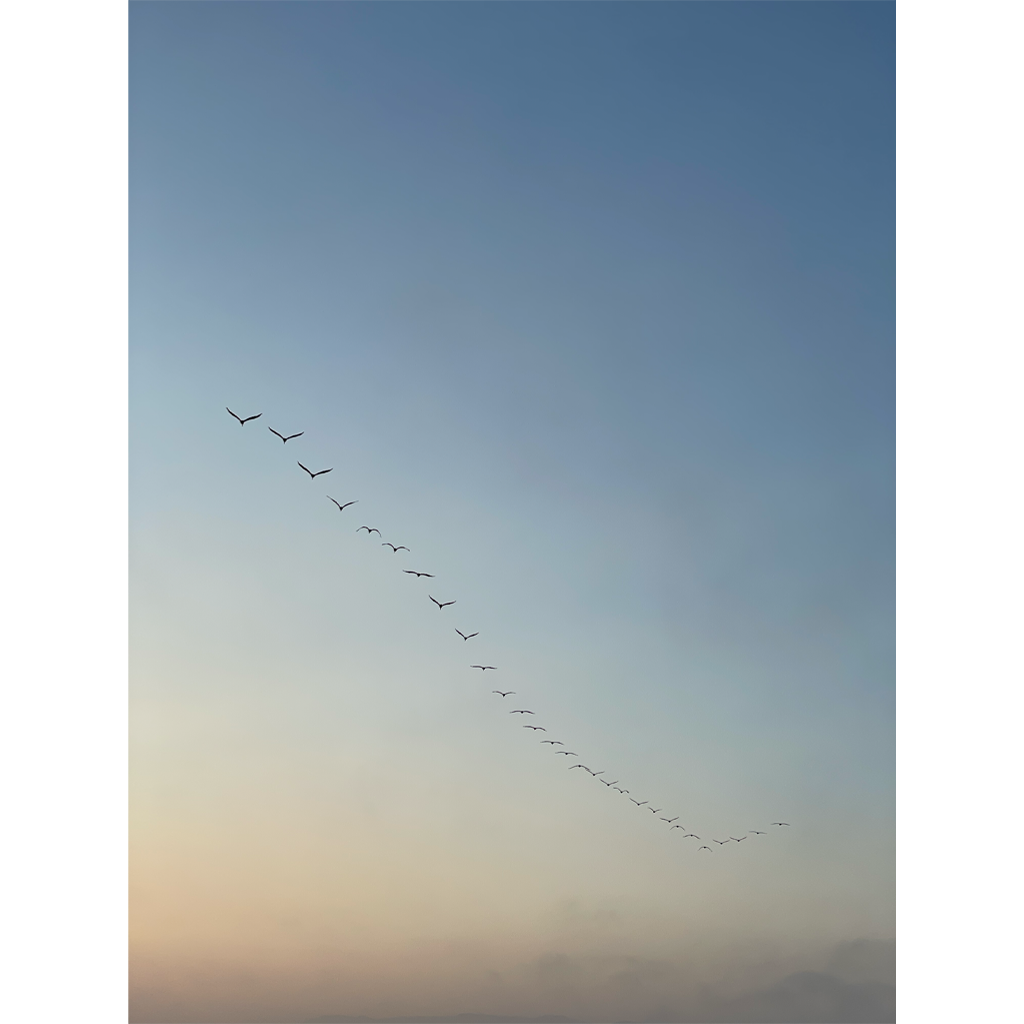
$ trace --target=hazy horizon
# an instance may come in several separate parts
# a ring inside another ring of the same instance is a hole
[[[131,4],[131,242],[132,1020],[142,1024],[305,1021],[321,1017],[565,1016],[580,1021],[890,1021],[894,978],[893,677],[893,6],[889,4],[337,4]],[[576,770],[539,737],[561,741],[646,806]],[[651,808],[702,837],[685,839]],[[524,730],[517,707],[548,732]]]

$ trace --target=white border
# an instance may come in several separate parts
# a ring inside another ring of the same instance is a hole
[[[15,0],[0,13],[0,121],[3,127],[3,282],[0,405],[5,443],[3,521],[3,722],[0,767],[4,788],[3,843],[4,1016],[22,1022],[68,1020],[111,1023],[127,1018],[126,912],[127,506],[127,8],[124,3],[66,0],[39,4]]]

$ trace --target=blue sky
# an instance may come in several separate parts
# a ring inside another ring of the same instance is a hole
[[[639,956],[704,965],[656,996],[682,1014],[692,988],[752,959],[816,970],[815,949],[892,938],[893,435],[893,6],[886,4],[149,4],[132,5],[132,586],[138,1019],[256,1019],[243,994],[210,997],[189,957],[210,947],[233,971],[271,962],[277,971],[259,1006],[314,1015],[300,964],[356,944],[369,958],[358,989],[323,990],[319,1012],[595,1012],[582,993],[523,980],[488,990],[487,943],[527,965],[551,957]],[[757,828],[781,815],[795,827],[706,867],[596,784],[586,786],[514,728],[468,665],[480,658],[596,760],[700,831]],[[435,991],[420,976],[435,941],[474,949]],[[379,880],[354,896],[330,867],[348,857]],[[437,572],[428,592],[460,602],[440,614],[401,566]],[[365,522],[413,550],[395,557],[354,529]],[[638,1016],[646,995],[623,994],[611,1013]],[[498,863],[510,882],[503,896],[482,866]],[[294,461],[335,470],[311,484]],[[240,429],[223,408],[264,416]],[[394,949],[404,941],[425,944],[408,963]],[[266,426],[305,435],[282,447]],[[339,515],[324,494],[360,503]],[[188,927],[173,911],[195,899]],[[576,924],[550,925],[571,904]],[[454,627],[482,633],[464,645]]]

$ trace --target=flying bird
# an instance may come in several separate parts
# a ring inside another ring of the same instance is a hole
[[[477,632],[468,635],[460,633],[462,632],[456,628],[455,632],[456,631],[464,641],[465,641],[480,634]]]
[[[518,713],[529,714],[533,715],[535,713],[530,710],[521,709],[517,709],[509,712],[510,714],[514,714]]]
[[[662,818],[661,820],[665,821],[670,824],[678,820],[678,816],[675,817],[671,819],[666,819]]]
[[[588,772],[594,777],[596,777],[605,773],[604,770],[603,770],[599,772],[595,772],[587,768]]]
[[[524,725],[523,728],[524,728],[536,731],[547,731],[546,728],[532,725]]]
[[[743,836],[745,837],[738,838],[734,837],[730,837],[734,842],[738,842],[742,841],[746,838],[748,838],[748,836]]]
[[[258,414],[244,418],[240,417],[231,410],[226,407],[227,411],[244,427],[245,423],[260,417],[263,414]]]
[[[489,669],[496,670],[496,666],[482,665],[470,665],[471,668],[479,669],[485,671]]]
[[[564,745],[563,741],[555,741],[549,739],[540,742],[543,744],[560,745]]]
[[[560,751],[556,753],[568,756],[579,756],[578,753],[569,751]]]
[[[766,834],[765,832],[761,832],[756,830],[750,830],[751,834],[755,834],[762,835]]]
[[[699,848],[699,850],[709,850],[709,852],[713,852],[711,848],[705,845]]]
[[[503,691],[495,690],[491,692],[502,696],[503,698],[511,694],[515,694],[515,691]]]
[[[773,822],[772,825],[781,826],[789,826],[789,823],[781,822]]]
[[[281,439],[283,443],[285,443],[290,440],[302,436],[303,432],[298,432],[298,433],[286,436],[273,429],[268,427],[270,431]]]
[[[696,835],[697,834],[690,833],[686,833],[683,838],[693,837],[698,839],[699,840],[702,838]]]
[[[314,472],[305,467],[301,462],[296,463],[306,472],[310,475],[311,480],[320,475],[323,475],[332,471],[331,468]]]
[[[358,500],[349,501],[343,504],[339,503],[336,499],[328,495],[329,500],[330,500],[337,506],[339,511],[343,512],[345,508],[349,507],[351,505],[357,503]]]
[[[577,764],[573,766],[571,766],[569,770],[572,770],[576,768],[583,768],[587,771],[586,766],[585,766],[581,764]]]
[[[686,827],[681,825],[672,825],[670,829],[670,830],[673,829],[678,828],[684,830],[684,833]]]
[[[634,799],[631,796],[631,802],[633,802],[639,807],[646,805],[648,801],[639,802]]]
[[[422,577],[435,578],[434,575],[416,571],[412,570],[403,570],[403,573],[408,574],[416,575],[417,578]]]
[[[377,535],[381,535],[379,529],[375,528],[371,528],[365,525],[358,528],[356,532],[359,532],[365,529],[368,533],[368,535],[372,533],[376,533]]]
[[[656,814],[662,810],[663,809],[655,809],[650,807],[648,808],[651,812]]]
[[[720,841],[716,839],[712,839],[712,842],[713,841],[720,845],[724,845],[731,840],[728,839],[724,841]]]
[[[617,784],[618,780],[608,781],[602,779],[598,780],[608,787],[612,787]]]
[[[457,602],[454,600],[446,602],[439,602],[438,600],[429,595],[431,601],[437,605],[440,611],[447,606],[452,605]],[[424,575],[429,575],[427,574],[421,574]]]
[[[393,553],[397,553],[398,550],[403,550],[410,551],[407,547],[403,545],[396,546],[389,542],[385,542],[380,546],[387,546],[392,549]]]
[[[615,789],[622,794],[627,794],[630,792],[628,791],[620,788],[616,786],[613,787]]]

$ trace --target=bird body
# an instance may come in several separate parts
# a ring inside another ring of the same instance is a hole
[[[331,468],[314,472],[309,469],[300,462],[296,463],[310,476],[311,480],[315,479],[318,475],[323,475],[332,471]]]
[[[283,443],[303,435],[304,431],[294,434],[286,436],[273,429],[268,427],[271,432],[281,439]]]
[[[246,422],[259,418],[262,414],[257,414],[244,418],[240,417],[227,407],[226,408],[227,410],[243,427]]]

